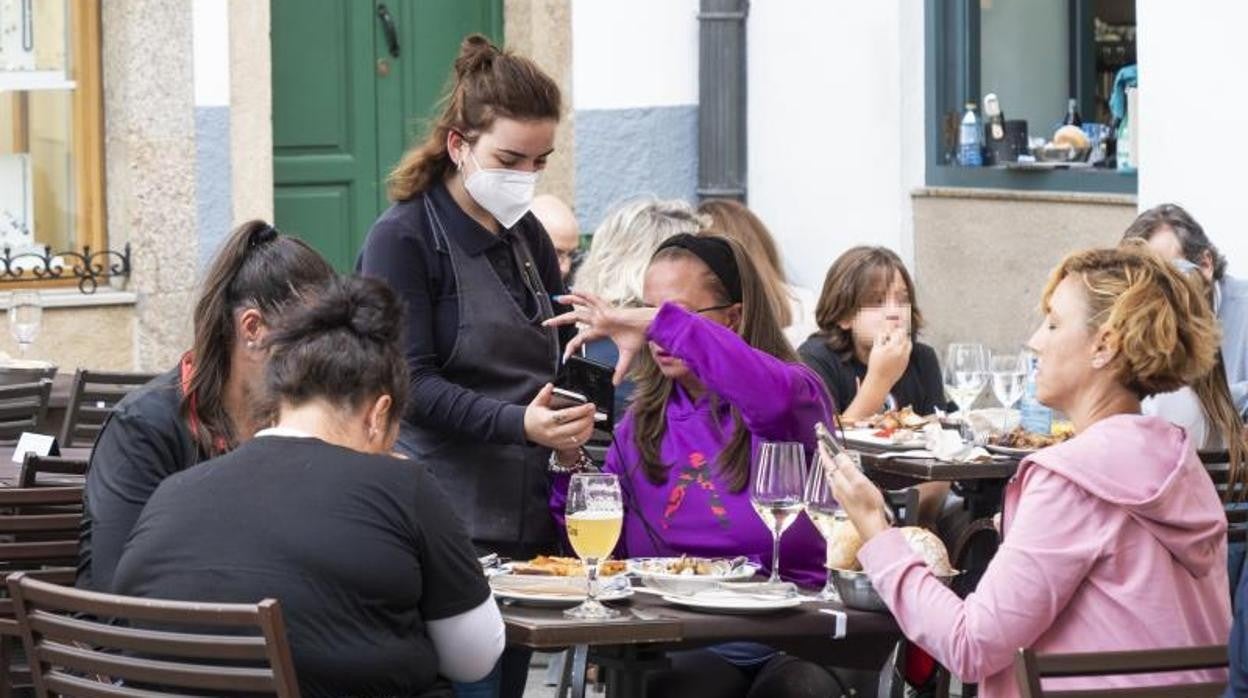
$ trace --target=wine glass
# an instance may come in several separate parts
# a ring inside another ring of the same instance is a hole
[[[10,331],[13,338],[18,342],[20,355],[25,356],[29,347],[38,335],[40,329],[42,314],[42,302],[38,292],[30,290],[21,290],[11,293],[8,315]]]
[[[1004,408],[1002,423],[1002,431],[1007,431],[1009,413],[1014,404],[1022,397],[1025,388],[1026,374],[1025,357],[1020,353],[992,354],[990,368],[994,395]]]
[[[822,454],[817,452],[807,478],[803,496],[806,513],[824,538],[826,546],[830,549],[838,527],[849,524],[848,516],[833,496],[832,489],[827,477]],[[833,571],[829,566],[825,586],[819,595],[822,600],[839,600],[833,581]],[[852,450],[849,455],[861,469],[860,454]]]
[[[571,476],[566,500],[565,521],[568,538],[572,547],[585,566],[587,579],[587,597],[583,603],[564,612],[565,616],[581,619],[603,619],[617,617],[619,613],[602,605],[596,598],[596,582],[599,563],[614,550],[621,532],[623,509],[620,486],[616,475],[601,473],[578,473]]]
[[[803,506],[803,493],[805,481],[805,449],[800,442],[762,442],[758,449],[754,479],[751,491],[751,504],[773,535],[773,550],[769,583],[780,583],[780,538],[797,517]]]
[[[944,379],[946,391],[964,415],[968,412],[987,384],[989,363],[988,352],[982,344],[974,343],[954,343],[949,345],[944,368]]]

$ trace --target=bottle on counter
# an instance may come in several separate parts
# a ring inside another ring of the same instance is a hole
[[[1067,110],[1061,125],[1067,125],[1082,126],[1082,119],[1078,111],[1077,102],[1076,98],[1069,98]]]
[[[966,167],[981,167],[983,163],[982,146],[982,133],[979,122],[975,112],[976,106],[975,102],[966,102],[966,110],[961,122],[958,141],[959,149],[958,160],[960,165]]]

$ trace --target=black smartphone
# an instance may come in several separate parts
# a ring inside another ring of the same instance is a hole
[[[609,431],[614,427],[614,386],[612,380],[614,373],[614,368],[580,356],[573,356],[568,358],[560,370],[556,380],[551,405],[556,410],[593,402],[596,408],[595,420],[597,428]]]

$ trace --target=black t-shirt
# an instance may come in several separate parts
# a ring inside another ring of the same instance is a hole
[[[931,415],[937,408],[951,412],[954,406],[944,399],[942,372],[935,351],[926,344],[915,342],[912,347],[909,363],[901,377],[889,390],[899,409],[910,405],[916,414]],[[824,338],[814,334],[800,346],[798,351],[801,361],[821,376],[829,389],[838,411],[846,409],[856,397],[859,384],[867,376],[867,367],[854,357],[843,359],[830,348]]]
[[[98,591],[110,591],[114,569],[133,526],[148,499],[164,479],[193,465],[203,459],[180,412],[181,399],[180,370],[175,368],[128,395],[120,401],[96,440],[85,482],[84,511],[80,540],[77,586]]]
[[[115,574],[114,592],[144,597],[211,602],[254,603],[270,597],[280,601],[302,693],[307,696],[423,695],[446,687],[437,677],[437,659],[424,623],[468,612],[491,596],[470,542],[444,492],[422,467],[410,461],[361,453],[309,438],[261,436],[227,454],[167,479],[152,496],[135,527]]]

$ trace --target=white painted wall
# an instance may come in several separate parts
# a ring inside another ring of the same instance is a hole
[[[229,4],[223,0],[193,0],[192,8],[194,99],[195,106],[224,106],[230,103]]]
[[[1248,144],[1243,123],[1248,116],[1248,91],[1236,80],[1237,70],[1246,64],[1242,54],[1243,29],[1248,26],[1248,3],[1229,0],[1137,0],[1137,52],[1140,69],[1140,137],[1139,204],[1142,210],[1162,202],[1175,202],[1190,210],[1230,261],[1231,273],[1248,277],[1248,226],[1244,205],[1245,189],[1247,184]]]
[[[749,55],[749,202],[778,239],[793,281],[818,292],[830,263],[847,248],[862,243],[892,247],[909,260],[913,249],[913,222],[909,193],[924,182],[924,142],[923,3],[913,0],[878,0],[868,3],[827,2],[823,0],[770,0],[751,4],[747,40]]]
[[[574,109],[613,109],[697,104],[698,100],[698,0],[630,0],[624,4],[599,0],[572,0],[572,88]]]

